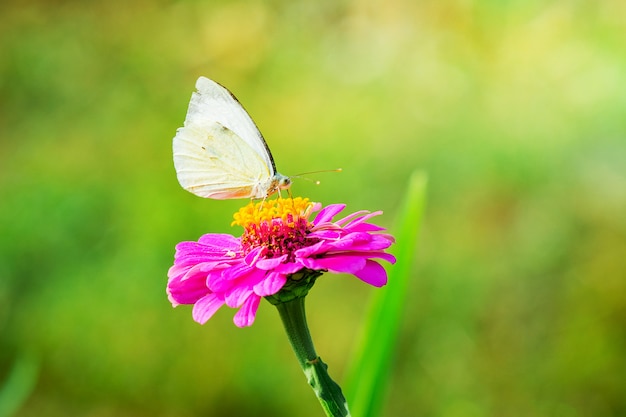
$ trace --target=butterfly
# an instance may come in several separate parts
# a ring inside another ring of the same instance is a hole
[[[173,140],[173,155],[178,181],[184,189],[200,197],[219,199],[231,199],[242,198],[263,199],[280,190],[290,188],[291,179],[277,172],[274,160],[267,144],[254,122],[233,94],[221,85],[205,77],[200,77],[196,83],[196,91],[192,95],[183,127],[178,129]]]

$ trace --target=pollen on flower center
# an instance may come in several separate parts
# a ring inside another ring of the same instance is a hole
[[[257,247],[265,247],[265,256],[272,257],[286,254],[290,255],[296,250],[311,243],[306,236],[310,226],[308,219],[313,204],[306,198],[297,197],[284,199],[266,200],[256,203],[251,202],[234,214],[233,225],[241,225],[244,229],[244,233],[241,239],[244,252],[248,252]]]
[[[308,217],[310,209],[312,205],[308,198],[295,197],[297,198],[279,198],[272,200],[264,200],[257,203],[251,202],[234,214],[234,220],[231,225],[239,225],[246,228],[251,224],[259,224],[264,221],[270,221],[274,219],[281,219],[285,222],[288,222],[290,218],[295,219],[303,217]]]

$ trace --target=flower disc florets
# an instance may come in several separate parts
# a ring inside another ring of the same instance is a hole
[[[203,324],[223,305],[239,309],[234,318],[235,324],[240,327],[252,325],[261,298],[266,297],[272,302],[281,302],[281,296],[269,297],[276,295],[284,288],[293,288],[293,284],[305,277],[311,282],[323,272],[349,273],[369,284],[379,287],[386,284],[387,278],[385,270],[376,259],[381,259],[394,263],[396,258],[384,251],[395,241],[391,235],[380,233],[384,229],[366,221],[382,212],[357,212],[335,222],[332,218],[346,207],[342,204],[330,205],[322,209],[321,205],[302,198],[288,199],[278,199],[249,204],[235,214],[233,224],[244,227],[244,234],[239,238],[223,234],[205,234],[196,242],[182,242],[177,245],[174,263],[168,273],[169,278],[167,292],[172,305],[193,304],[193,318]],[[311,214],[318,211],[316,217],[310,221]],[[307,294],[300,289],[299,296]]]
[[[307,221],[313,205],[309,200],[298,197],[294,199],[287,199],[279,198],[275,200],[264,201],[259,203],[250,203],[235,213],[233,223],[242,226],[244,230],[241,240],[243,250],[246,254],[259,247],[264,248],[263,256],[271,258],[287,254],[287,260],[294,261],[294,251],[308,245],[315,243],[320,239],[311,238],[307,236],[312,224]]]

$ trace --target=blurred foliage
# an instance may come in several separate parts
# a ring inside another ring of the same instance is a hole
[[[321,412],[291,352],[275,311],[265,302],[253,327],[241,330],[232,325],[233,311],[221,311],[204,327],[192,322],[190,307],[171,308],[165,296],[166,275],[177,241],[194,239],[206,232],[240,233],[229,225],[232,214],[244,201],[208,201],[191,195],[178,187],[171,159],[171,138],[182,123],[195,79],[203,74],[228,86],[248,109],[268,140],[280,171],[285,174],[342,167],[343,173],[314,174],[321,186],[297,179],[293,191],[324,203],[347,202],[349,209],[386,210],[382,220],[391,228],[410,172],[418,168],[429,173],[429,200],[416,266],[384,416],[626,416],[626,76],[626,3],[618,0],[497,1],[323,0],[318,2],[276,1],[53,2],[8,0],[0,4],[0,382],[5,380],[23,356],[38,364],[35,388],[16,416],[318,416]],[[326,275],[308,297],[309,321],[317,349],[335,378],[341,380],[372,289],[352,278]]]

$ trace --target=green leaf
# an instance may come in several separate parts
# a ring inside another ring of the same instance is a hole
[[[39,364],[35,357],[28,353],[22,353],[16,360],[6,380],[0,389],[0,416],[10,416],[15,414],[27,399],[30,395],[34,388],[38,377]]]
[[[352,415],[362,417],[374,417],[379,415],[385,396],[390,367],[392,363],[403,311],[406,303],[409,280],[415,276],[413,270],[418,238],[425,202],[425,194],[427,181],[425,173],[415,171],[410,178],[407,194],[398,218],[395,230],[396,243],[391,251],[397,258],[397,263],[390,268],[388,284],[374,295],[367,323],[347,374],[345,388]]]

